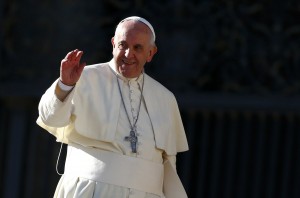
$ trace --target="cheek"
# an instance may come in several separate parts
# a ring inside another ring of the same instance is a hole
[[[114,48],[113,51],[113,55],[116,57],[120,57],[121,55],[120,49],[119,51],[117,48]]]

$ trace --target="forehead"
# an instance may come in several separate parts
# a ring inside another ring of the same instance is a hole
[[[129,20],[121,23],[117,26],[115,34],[115,37],[117,37],[117,39],[126,40],[134,40],[139,41],[137,40],[143,41],[150,41],[151,32],[147,26],[141,22],[133,20]]]

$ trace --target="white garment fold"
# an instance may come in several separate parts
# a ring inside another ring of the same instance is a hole
[[[162,196],[163,182],[163,175],[164,168],[162,163],[156,163],[139,158],[122,155],[94,148],[90,148],[75,144],[69,145],[65,167],[65,175],[70,176],[74,176],[91,180],[133,189]]]

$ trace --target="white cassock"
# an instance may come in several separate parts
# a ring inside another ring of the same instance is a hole
[[[177,103],[173,94],[145,73],[136,78],[130,80],[116,74],[114,65],[112,61],[108,63],[92,65],[85,68],[78,82],[63,103],[55,96],[56,80],[42,97],[39,106],[39,116],[37,123],[56,137],[58,141],[68,144],[68,150],[64,174],[61,178],[56,190],[54,197],[106,197],[117,198],[121,197],[140,198],[156,198],[160,197],[175,198],[187,197],[176,172],[176,153],[188,150],[188,146]],[[137,153],[132,153],[131,143],[123,139],[130,134],[130,124],[138,117],[136,128],[138,135]],[[124,101],[125,109],[123,104],[118,86],[118,80]],[[142,97],[142,102],[139,111],[139,102]]]

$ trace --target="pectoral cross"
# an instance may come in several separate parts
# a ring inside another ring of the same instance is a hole
[[[132,153],[137,153],[137,147],[138,137],[136,135],[134,130],[131,130],[130,133],[130,135],[125,137],[125,139],[124,137],[125,141],[129,141],[131,145]]]

